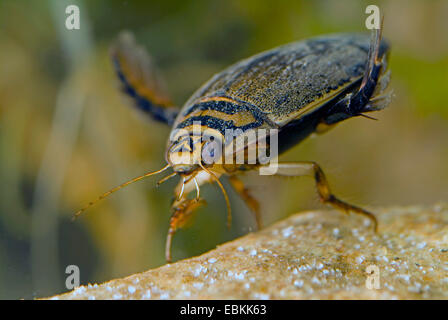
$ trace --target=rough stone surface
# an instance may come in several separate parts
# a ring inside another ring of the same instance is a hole
[[[97,285],[82,286],[68,293],[53,297],[53,299],[448,299],[448,204],[438,204],[431,207],[396,207],[374,210],[379,219],[379,234],[374,234],[367,220],[354,215],[347,216],[335,211],[321,211],[300,213],[265,229],[224,244],[213,250],[200,256],[165,265],[159,268]],[[379,289],[370,289],[366,287],[367,274],[366,270],[371,264],[379,268]]]

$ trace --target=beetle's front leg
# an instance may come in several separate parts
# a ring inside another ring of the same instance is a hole
[[[198,180],[200,185],[206,181],[201,175],[194,176],[186,177],[176,186],[174,194],[174,199],[171,206],[172,215],[171,215],[168,233],[166,243],[165,254],[167,262],[171,262],[171,247],[172,239],[176,231],[181,228],[186,226],[191,220],[196,209],[201,205],[205,204],[205,200],[200,199]],[[187,198],[188,194],[196,189],[197,191],[196,197],[192,199]]]
[[[166,241],[165,256],[167,262],[171,262],[171,247],[172,239],[176,231],[181,228],[187,225],[193,216],[194,211],[206,201],[198,198],[191,199],[187,199],[185,196],[184,198],[174,200],[171,208],[172,210],[172,214],[170,219],[169,228]]]
[[[371,213],[363,209],[340,200],[331,193],[330,188],[323,171],[317,163],[313,162],[290,162],[288,163],[279,163],[276,175],[285,176],[302,176],[306,175],[313,176],[315,180],[318,193],[322,202],[329,204],[336,208],[344,211],[347,213],[351,211],[358,214],[364,215],[372,221],[375,231],[377,231],[377,225],[378,225],[376,217]]]

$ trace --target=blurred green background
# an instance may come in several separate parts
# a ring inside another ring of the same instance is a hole
[[[129,29],[152,55],[157,64],[172,98],[179,106],[206,80],[233,62],[272,47],[307,37],[333,32],[364,31],[365,7],[373,1],[242,1],[238,0],[218,1],[201,0],[191,1],[61,1],[27,1],[1,0],[0,9],[0,298],[29,298],[46,296],[65,291],[65,268],[72,263],[80,267],[82,284],[99,282],[156,267],[164,263],[164,246],[170,213],[169,209],[175,178],[155,190],[155,177],[132,185],[94,207],[74,223],[69,220],[75,211],[106,190],[128,179],[163,166],[165,145],[170,129],[147,119],[130,107],[121,94],[108,57],[108,48],[121,30]],[[374,115],[379,121],[360,118],[348,120],[326,134],[309,139],[282,157],[291,160],[314,160],[322,165],[336,194],[348,201],[371,208],[390,205],[432,204],[448,198],[448,1],[375,1],[385,13],[384,35],[392,44],[390,60],[394,98],[389,108]],[[232,229],[227,231],[224,200],[217,187],[209,185],[201,189],[209,205],[200,209],[192,227],[178,232],[173,243],[174,260],[199,254],[219,244],[253,230],[255,223],[251,214],[234,192],[230,191],[235,220]],[[286,179],[254,176],[245,178],[253,193],[261,201],[265,226],[302,209],[322,208],[310,178]],[[81,8],[81,29],[76,31],[65,30],[65,6],[76,3]]]

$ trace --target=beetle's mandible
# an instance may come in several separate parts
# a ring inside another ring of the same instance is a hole
[[[112,60],[123,89],[134,101],[135,106],[154,119],[173,127],[166,151],[166,166],[157,171],[146,173],[107,192],[74,215],[77,216],[89,206],[128,184],[171,168],[173,172],[157,183],[161,183],[174,176],[180,176],[181,180],[175,190],[169,229],[166,244],[166,259],[171,262],[171,243],[174,233],[190,219],[194,210],[204,202],[200,195],[200,185],[216,182],[223,192],[228,210],[228,225],[231,225],[231,211],[228,197],[219,179],[226,175],[230,183],[255,215],[258,227],[261,227],[261,217],[258,203],[245,187],[237,175],[245,171],[258,169],[265,165],[259,162],[238,164],[215,162],[205,162],[202,157],[211,139],[223,141],[226,131],[238,129],[242,135],[257,129],[278,129],[278,145],[280,153],[297,144],[312,133],[325,131],[340,122],[351,117],[362,116],[369,112],[383,109],[390,101],[391,93],[385,91],[390,78],[390,72],[387,67],[388,43],[381,38],[381,30],[375,30],[370,37],[364,34],[349,33],[312,38],[278,47],[238,62],[214,76],[192,95],[181,109],[176,108],[162,92],[149,57],[129,33],[122,33],[111,51]],[[315,162],[279,162],[276,175],[289,176],[311,175],[315,180],[321,201],[346,212],[362,214],[371,220],[376,231],[377,222],[373,214],[363,209],[344,202],[333,195],[322,170]],[[198,133],[192,129],[197,123],[202,130]],[[245,148],[259,148],[255,142]],[[182,160],[184,154],[190,155],[189,161]]]

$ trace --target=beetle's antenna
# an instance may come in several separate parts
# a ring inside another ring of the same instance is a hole
[[[173,172],[173,173],[163,178],[156,183],[156,187],[159,187],[160,185],[176,175],[178,174],[175,172]]]
[[[73,217],[72,220],[76,219],[79,215],[80,215],[87,209],[106,197],[122,188],[123,188],[130,184],[143,179],[145,178],[162,172],[169,168],[170,166],[168,163],[167,165],[160,169],[156,171],[145,173],[145,174],[128,181],[108,191],[100,196],[95,200],[91,202],[83,208],[76,212]]]
[[[227,224],[228,228],[230,228],[232,220],[231,209],[230,202],[226,191],[225,190],[224,186],[222,184],[214,173],[207,169],[199,162],[200,167],[209,174],[210,174],[212,178],[213,178],[220,188],[225,198],[226,203],[227,207]]]

